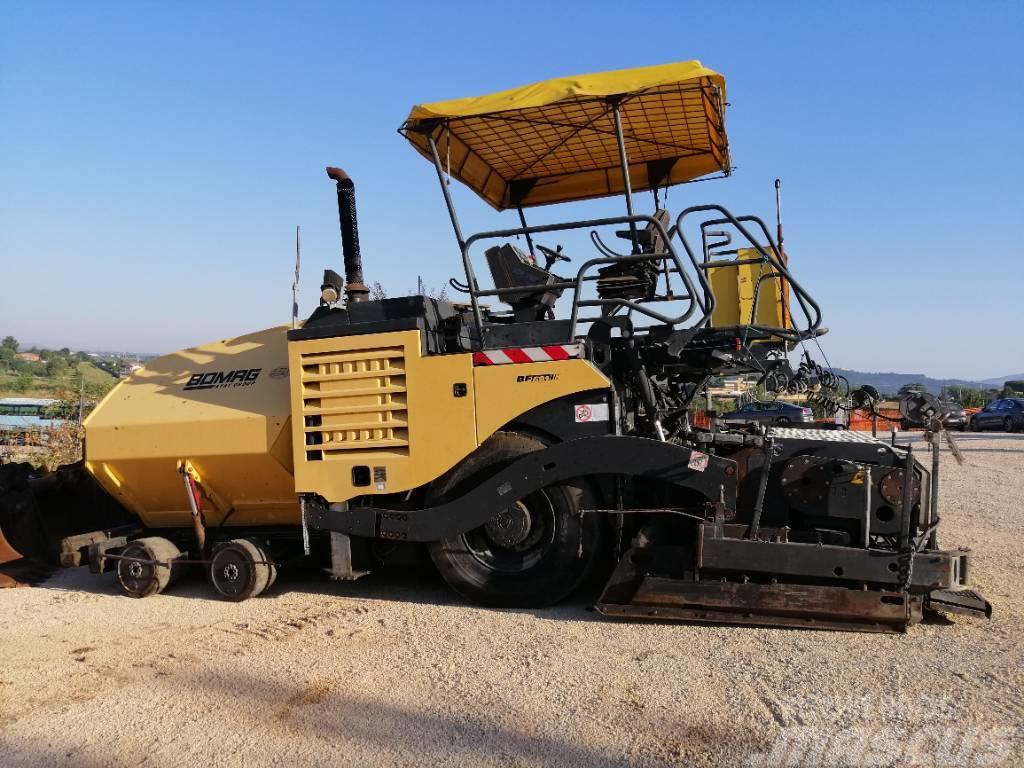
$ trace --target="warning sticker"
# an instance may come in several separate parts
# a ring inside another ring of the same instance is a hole
[[[609,420],[609,407],[607,403],[595,403],[593,404],[583,404],[575,406],[575,423],[584,423]]]
[[[699,472],[705,471],[709,463],[709,455],[697,451],[693,451],[689,460],[688,465],[689,468]]]

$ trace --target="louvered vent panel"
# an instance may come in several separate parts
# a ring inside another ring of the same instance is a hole
[[[306,353],[301,355],[301,385],[307,462],[343,458],[354,452],[407,453],[409,444],[404,349],[400,346],[366,350]]]

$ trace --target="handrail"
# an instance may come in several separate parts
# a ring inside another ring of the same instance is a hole
[[[699,276],[704,276],[711,269],[729,265],[717,264],[711,266],[698,264],[696,257],[684,233],[683,226],[684,219],[692,214],[713,211],[719,212],[724,217],[720,220],[708,220],[701,224],[703,242],[704,227],[727,223],[732,225],[758,252],[764,261],[768,263],[791,284],[808,322],[806,331],[755,325],[751,322],[751,327],[778,337],[784,340],[796,342],[819,335],[821,320],[821,309],[810,295],[792,276],[787,268],[777,257],[777,247],[763,222],[759,218],[752,216],[736,217],[723,206],[715,204],[706,204],[689,207],[680,213],[676,221],[675,230],[683,246],[694,265]],[[757,223],[771,247],[769,251],[753,236],[743,224],[743,220]],[[714,301],[713,293],[706,279],[702,281],[711,298],[712,308]],[[808,304],[813,308],[814,318],[812,319]]]
[[[756,286],[749,328],[794,343],[821,335],[821,310],[809,293],[795,280],[779,256],[778,248],[763,221],[755,216],[736,216],[719,204],[706,204],[685,208],[668,230],[653,216],[638,214],[480,232],[469,237],[462,244],[462,256],[474,322],[483,345],[484,320],[479,299],[482,297],[569,290],[573,291],[567,342],[575,339],[577,324],[595,322],[596,318],[580,318],[580,307],[602,307],[602,317],[623,308],[672,326],[691,320],[700,311],[689,327],[699,329],[709,324],[717,303],[709,278],[712,269],[749,263],[767,263],[773,270],[759,278]],[[499,240],[579,229],[591,229],[590,237],[600,256],[589,259],[580,266],[574,278],[560,278],[543,285],[519,285],[503,288],[481,289],[472,264],[471,249],[482,240]],[[601,265],[639,263],[666,264],[665,273],[679,274],[683,283],[684,293],[635,300],[622,298],[582,298],[584,283],[600,280],[593,270]],[[730,223],[751,245],[762,258],[714,260],[705,251],[703,262],[698,258],[684,232],[684,221],[688,216],[708,211],[717,211],[723,218],[705,220],[701,225],[702,240],[706,242],[706,227]],[[753,323],[763,277],[788,281],[807,321],[807,328],[802,330],[760,325]],[[597,232],[597,228],[624,225],[653,227],[664,245],[663,251],[646,254],[619,254],[604,244]],[[674,316],[659,312],[646,305],[657,300],[688,302],[685,311]],[[673,242],[677,233],[697,281],[692,278]],[[755,224],[764,236],[767,247],[755,238],[744,222]]]
[[[674,325],[689,320],[698,308],[703,312],[695,325],[702,326],[710,319],[713,301],[709,305],[702,300],[662,224],[652,216],[637,214],[604,218],[490,231],[475,234],[466,239],[462,249],[463,262],[476,326],[483,339],[483,319],[478,299],[487,296],[498,296],[518,293],[573,289],[573,301],[567,342],[575,338],[576,326],[579,322],[579,308],[592,306],[611,307],[625,307],[663,323]],[[603,227],[622,224],[652,226],[656,229],[666,247],[665,251],[650,254],[618,255],[605,246],[605,250],[612,254],[590,259],[580,266],[574,280],[560,280],[540,286],[536,285],[512,286],[500,289],[481,289],[477,280],[470,253],[472,246],[482,240],[506,239],[543,233]],[[686,293],[672,297],[672,301],[689,301],[689,306],[681,315],[669,316],[644,306],[644,302],[618,298],[582,299],[581,294],[584,283],[598,280],[599,276],[586,274],[596,265],[637,262],[662,263],[670,260],[675,266],[673,270],[681,276]],[[707,281],[698,268],[696,273],[704,289],[710,289]]]
[[[808,322],[808,332],[815,331],[820,327],[822,317],[820,308],[805,290],[800,287],[788,272],[788,268],[779,259],[779,263],[783,268],[785,277],[791,285],[795,285],[798,289],[795,293],[798,302]],[[773,239],[768,228],[760,217],[749,215],[735,217],[739,222],[748,221],[755,222],[759,227],[770,247],[773,255],[779,255],[781,252],[777,244]],[[730,223],[725,219],[709,220],[701,223],[702,235],[706,226],[714,226],[724,223]],[[814,308],[817,322],[812,322],[811,313],[805,302],[805,296]]]

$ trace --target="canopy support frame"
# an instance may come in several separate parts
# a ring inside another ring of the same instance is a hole
[[[483,327],[482,317],[476,296],[479,291],[479,286],[471,263],[466,255],[466,241],[463,235],[449,188],[448,182],[433,134],[434,126],[427,127],[425,132],[438,179],[458,244],[463,256],[466,277],[472,300],[474,314],[478,331]]]
[[[627,216],[632,219],[634,215],[631,181],[628,156],[625,144],[620,111],[621,99],[616,98],[608,100],[611,109],[623,178],[623,189],[626,205]],[[631,219],[629,225],[632,244],[632,252],[635,254],[640,252],[638,241],[636,225]]]
[[[433,134],[433,125],[425,133],[431,153],[432,158],[446,205],[460,250],[464,248],[465,242],[451,195],[447,179]]]
[[[534,249],[534,244],[531,235],[529,231],[524,231],[525,236],[531,258],[537,259]],[[523,208],[520,204],[517,208],[519,219],[524,230],[528,230],[528,226]]]

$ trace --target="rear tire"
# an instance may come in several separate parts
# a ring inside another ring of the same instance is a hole
[[[1012,417],[1006,417],[1003,422],[1003,427],[1005,432],[1011,433],[1015,432],[1015,426]]]
[[[982,431],[976,419],[972,418],[969,423],[969,430],[972,432],[978,432]]]
[[[779,426],[787,426],[791,423],[789,417],[782,416],[775,419],[775,424]]]
[[[181,554],[177,546],[167,539],[160,537],[147,537],[132,541],[120,554],[127,558],[137,558],[137,560],[118,560],[117,569],[118,580],[125,594],[131,597],[140,598],[160,593],[175,579],[182,566],[173,563]]]
[[[580,514],[589,489],[584,481],[570,481],[546,487],[513,504],[485,525],[460,535],[429,544],[431,559],[444,579],[456,592],[477,603],[498,607],[542,607],[558,602],[574,592],[591,572],[599,558],[604,540],[605,524],[598,514]],[[439,486],[431,495],[436,499],[461,495],[470,486],[517,458],[546,446],[538,440],[513,433],[496,433],[482,446],[481,451],[440,481]]]

